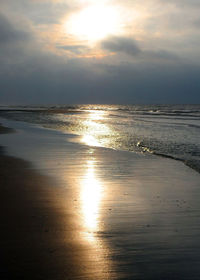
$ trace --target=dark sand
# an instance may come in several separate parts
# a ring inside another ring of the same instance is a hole
[[[90,249],[87,244],[83,244],[77,236],[79,232],[78,225],[75,223],[73,215],[68,208],[66,202],[66,194],[62,188],[55,188],[55,182],[33,170],[29,163],[20,159],[4,155],[2,147],[0,157],[0,203],[1,207],[0,216],[0,246],[1,250],[0,257],[0,280],[11,279],[47,279],[45,280],[54,279],[111,279],[107,272],[99,271],[95,268],[95,260],[88,259]],[[12,132],[8,128],[1,127],[1,132]]]
[[[2,126],[1,124],[0,126],[0,134],[9,133],[13,133],[14,131],[14,129]]]

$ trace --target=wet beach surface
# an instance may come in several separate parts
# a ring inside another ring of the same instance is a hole
[[[200,279],[200,273],[200,175],[180,162],[151,155],[146,156],[133,153],[116,151],[109,149],[88,146],[68,141],[71,136],[18,123],[10,123],[16,130],[16,134],[1,134],[0,145],[7,146],[7,152],[32,162],[32,164],[19,160],[1,154],[1,205],[3,206],[1,214],[1,227],[2,267],[1,271],[2,279],[19,279],[25,276],[30,279],[158,279]]]

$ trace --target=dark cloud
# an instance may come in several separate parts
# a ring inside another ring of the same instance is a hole
[[[67,45],[63,46],[57,46],[58,49],[62,49],[68,51],[69,51],[75,54],[80,54],[86,51],[89,51],[90,49],[84,45]]]
[[[110,37],[103,41],[102,41],[101,45],[103,48],[112,52],[121,53],[125,54],[130,56],[137,57],[139,56],[141,59],[145,59],[148,61],[153,59],[160,60],[178,60],[178,56],[177,55],[165,50],[161,49],[150,50],[146,49],[144,50],[138,46],[137,41],[133,39],[124,37]]]
[[[171,61],[177,61],[181,59],[175,54],[171,52],[165,50],[159,49],[157,50],[149,50],[143,51],[143,53],[146,57],[146,58],[150,59],[163,60],[170,62]]]
[[[141,51],[136,41],[130,38],[120,37],[109,37],[109,38],[103,41],[102,40],[101,46],[105,49],[114,52],[120,52],[133,56],[138,55]]]
[[[24,31],[18,29],[12,25],[6,17],[0,13],[0,44],[4,44],[11,43],[18,41],[23,41],[28,39],[29,37],[28,33],[27,33]]]
[[[200,74],[200,68],[199,66],[183,64],[172,64],[168,65],[162,64],[148,64],[144,63],[143,65],[139,64],[130,64],[122,65],[119,67],[111,66],[107,66],[107,73],[112,73],[102,87],[102,92],[107,92],[107,98],[107,99],[112,98],[112,94],[107,91],[107,87],[111,87],[116,97],[112,99],[117,101],[115,102],[124,103],[124,99],[128,103],[175,103],[179,104],[184,103],[200,103],[200,96],[198,93],[200,90],[200,82],[198,77]]]
[[[15,68],[0,76],[0,84],[1,90],[0,101],[3,103],[21,104],[19,103],[32,104],[51,104],[92,103],[188,103],[196,103],[200,102],[200,98],[199,94],[200,88],[200,83],[199,79],[200,71],[200,67],[184,64],[174,65],[142,64],[127,63],[123,65],[108,65],[92,64],[88,65],[88,62],[77,60],[72,60],[67,62],[63,62],[58,59],[51,59],[48,57],[40,57],[37,59],[33,59],[28,61],[24,64]]]

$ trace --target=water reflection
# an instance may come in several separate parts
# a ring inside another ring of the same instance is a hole
[[[106,192],[105,194],[104,182],[99,178],[98,161],[95,155],[95,149],[89,148],[86,154],[86,159],[80,164],[81,174],[79,181],[80,200],[79,209],[81,216],[81,238],[84,244],[87,244],[87,257],[91,266],[90,273],[94,270],[93,274],[92,279],[113,279],[111,276],[111,271],[113,271],[113,265],[109,258],[110,254],[110,249],[102,238],[100,233],[103,230],[104,224],[103,222],[104,218],[102,211],[103,206],[105,202]],[[90,279],[85,277],[84,279]]]
[[[82,214],[84,222],[84,228],[85,226],[88,232],[93,232],[99,230],[100,209],[100,205],[102,197],[103,192],[102,186],[100,182],[96,177],[95,172],[95,161],[90,159],[87,163],[87,167],[86,172],[82,180],[81,185],[81,202]]]
[[[86,166],[86,171],[81,183],[81,201],[82,213],[84,221],[84,227],[86,227],[88,233],[90,233],[90,240],[93,235],[92,233],[99,230],[100,210],[100,206],[102,198],[103,190],[101,183],[98,179],[96,175],[96,163],[94,159],[87,161]],[[106,125],[101,122],[105,117],[106,111],[100,111],[90,110],[87,118],[84,122],[84,126],[88,129],[83,133],[82,141],[86,144],[90,146],[101,146],[100,140],[99,136],[103,134],[109,133],[109,129],[107,125]]]
[[[101,146],[98,140],[99,139],[94,138],[96,137],[92,135],[84,135],[82,138],[82,142],[90,146],[97,146],[95,147]]]
[[[105,137],[105,135],[109,135],[111,133],[110,129],[107,125],[102,122],[105,118],[106,116],[106,112],[104,111],[98,111],[90,110],[87,117],[83,122],[84,132],[83,130],[82,142],[90,146],[104,146],[105,143],[104,142],[108,140]]]
[[[107,112],[103,111],[89,110],[89,118],[92,120],[101,120],[105,118],[106,113]]]

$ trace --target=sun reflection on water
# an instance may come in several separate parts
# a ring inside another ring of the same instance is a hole
[[[89,118],[92,120],[101,120],[105,118],[106,111],[105,113],[105,111],[101,111],[91,110],[89,111],[90,115],[89,113]]]
[[[102,197],[102,186],[101,184],[96,177],[95,172],[95,161],[90,159],[87,163],[87,170],[85,175],[81,183],[81,201],[82,213],[84,222],[84,226],[85,226],[88,232],[93,232],[98,230],[99,228],[100,209],[100,205]]]
[[[113,264],[109,258],[110,254],[110,249],[104,241],[99,233],[103,230],[102,223],[103,219],[102,208],[104,202],[105,195],[104,191],[103,182],[98,178],[97,169],[98,171],[97,161],[94,155],[93,157],[93,152],[90,148],[92,155],[86,162],[84,166],[84,174],[81,179],[80,184],[80,208],[82,229],[81,233],[81,237],[84,243],[88,245],[87,257],[89,261],[92,265],[91,269],[95,269],[95,273],[91,279],[111,279],[111,270],[113,275]]]
[[[92,135],[84,135],[82,138],[82,142],[90,146],[97,146],[95,147],[101,146],[98,140]]]
[[[86,128],[82,137],[82,142],[90,146],[105,146],[102,144],[105,144],[106,138],[101,136],[109,135],[110,133],[111,132],[109,126],[100,121],[105,119],[106,112],[104,111],[98,111],[90,110],[87,118],[83,123],[84,127]]]

